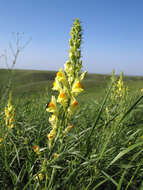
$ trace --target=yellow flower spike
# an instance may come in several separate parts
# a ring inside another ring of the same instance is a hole
[[[141,92],[143,92],[143,89],[141,89]]]
[[[83,88],[81,82],[84,79],[86,72],[85,72],[80,75],[81,70],[82,66],[81,53],[82,31],[82,29],[80,25],[79,19],[75,19],[75,21],[71,30],[70,35],[71,33],[71,38],[69,42],[70,44],[69,57],[69,61],[66,62],[64,66],[64,70],[60,69],[57,73],[53,86],[52,90],[55,90],[59,92],[58,98],[57,99],[52,97],[52,98],[48,106],[47,111],[53,113],[53,114],[49,119],[49,121],[51,125],[52,130],[50,132],[47,136],[49,141],[49,148],[51,148],[53,140],[54,136],[55,137],[56,133],[58,134],[57,139],[65,137],[63,135],[64,131],[60,130],[64,128],[66,133],[70,131],[73,127],[72,125],[67,126],[68,121],[69,122],[70,117],[78,108],[78,103],[75,98],[77,95],[83,91]],[[65,130],[64,125],[68,127]],[[61,140],[60,143],[62,142]]]
[[[0,143],[2,143],[3,139],[4,138],[0,138]]]
[[[13,128],[14,126],[14,122],[15,110],[11,103],[12,99],[12,95],[10,92],[9,97],[9,98],[7,106],[6,105],[4,112],[5,110],[5,123],[8,129],[9,130]]]

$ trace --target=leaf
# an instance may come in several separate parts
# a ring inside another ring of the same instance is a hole
[[[108,166],[107,168],[112,165],[126,154],[128,153],[137,147],[143,144],[143,142],[142,142],[135,144],[120,152],[112,161]]]
[[[107,178],[109,180],[116,186],[119,184],[113,179],[113,178],[103,171],[101,171]]]

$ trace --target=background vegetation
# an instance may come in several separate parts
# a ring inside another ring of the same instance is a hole
[[[36,95],[42,92],[44,93],[47,88],[50,93],[52,85],[52,84],[56,75],[56,71],[52,71],[26,70],[14,70],[13,79],[14,87],[13,91],[14,97],[20,97],[24,95],[28,96],[32,95]],[[88,101],[88,99],[98,100],[105,95],[105,89],[108,85],[110,81],[110,75],[98,74],[87,74],[85,79],[83,82],[83,84],[85,91],[80,95],[82,100]],[[132,93],[138,91],[143,88],[143,77],[141,76],[124,76],[124,81],[125,85],[127,85]],[[1,87],[0,89],[1,91],[7,88],[8,79],[10,78],[8,70],[4,69],[0,69],[0,81]]]
[[[46,112],[46,103],[50,100],[51,94],[51,87],[56,74],[54,71],[41,71],[19,70],[14,70],[13,77],[13,99],[12,103],[15,109],[15,115],[14,128],[8,132],[6,128],[5,121],[4,108],[8,102],[4,99],[1,103],[0,110],[0,138],[4,139],[0,144],[0,189],[4,189],[9,190],[13,189],[18,190],[24,189],[67,190],[75,190],[80,189],[87,190],[102,189],[106,190],[117,189],[142,190],[143,164],[143,148],[143,121],[142,117],[143,113],[142,94],[141,89],[143,85],[143,81],[142,77],[131,77],[133,76],[124,77],[124,88],[128,87],[128,93],[124,95],[121,99],[112,98],[116,93],[116,85],[119,77],[116,78],[114,84],[110,90],[111,80],[111,76],[95,74],[88,74],[83,82],[85,92],[79,96],[80,104],[80,108],[72,119],[72,121],[75,127],[66,138],[66,144],[63,144],[64,148],[63,152],[58,158],[54,158],[50,161],[50,165],[46,165],[46,170],[50,186],[45,185],[45,178],[35,177],[42,171],[43,177],[45,171],[41,169],[42,165],[39,155],[34,152],[33,146],[40,146],[41,155],[46,159],[49,153],[47,152],[48,142],[47,135],[50,130],[48,119],[50,114]],[[3,93],[6,89],[9,76],[8,70],[0,69],[1,97],[3,99]],[[108,93],[108,97],[103,102],[103,100]],[[91,138],[88,137],[91,133]],[[51,171],[57,171],[54,173]]]

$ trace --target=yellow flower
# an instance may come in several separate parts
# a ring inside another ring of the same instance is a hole
[[[14,122],[15,110],[11,103],[12,96],[10,92],[9,97],[9,98],[7,106],[5,108],[5,123],[8,129],[9,130],[13,128],[14,126]]]
[[[52,141],[54,136],[56,135],[56,130],[54,129],[52,129],[48,135],[47,138],[48,136],[49,141]]]
[[[74,93],[76,95],[77,95],[83,91],[83,88],[81,82],[78,80],[76,80],[73,85],[72,88],[72,93],[71,91],[72,95]]]
[[[61,68],[57,73],[56,80],[58,80],[60,82],[65,83],[66,81],[66,77],[64,72]]]
[[[14,128],[14,124],[12,123],[8,125],[8,129],[10,130],[10,129]]]
[[[59,156],[59,154],[55,153],[53,154],[55,155],[53,155],[56,160]]]
[[[53,114],[50,118],[49,116],[49,122],[50,122],[52,126],[56,125],[58,119],[56,115]]]
[[[39,146],[35,145],[33,147],[34,152],[39,155],[40,154],[40,150]]]
[[[78,102],[77,101],[73,101],[71,105],[74,109],[75,108],[78,106]]]
[[[35,178],[35,180],[40,180],[41,182],[44,178],[44,175],[41,173],[39,173]]]
[[[67,94],[64,92],[60,92],[58,96],[57,102],[61,103],[64,107],[67,103],[68,99],[68,98]]]
[[[13,117],[9,119],[9,123],[12,124],[14,122],[14,118]]]
[[[0,138],[0,144],[3,140],[3,138]]]
[[[72,65],[70,61],[67,61],[64,66],[64,69],[68,76],[73,74],[73,70]]]
[[[58,110],[57,112],[56,99],[53,95],[51,101],[48,105],[48,108],[45,110],[48,112],[52,112],[57,114]]]
[[[143,89],[141,89],[141,92],[143,92]]]
[[[39,172],[38,177],[41,182],[44,178],[43,174],[41,173],[40,174]]]
[[[60,83],[56,78],[54,82],[53,81],[53,86],[52,90],[62,91],[61,90],[62,88]]]
[[[74,129],[74,125],[71,125],[67,126],[67,127],[64,132],[66,135],[73,127]]]
[[[71,102],[70,107],[69,105],[68,111],[69,115],[71,115],[77,110],[78,106],[78,103],[74,98]]]

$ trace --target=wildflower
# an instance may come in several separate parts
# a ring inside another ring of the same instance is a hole
[[[120,78],[118,82],[117,81],[117,85],[118,89],[117,92],[121,98],[123,95],[123,72],[121,72]]]
[[[73,73],[73,69],[72,65],[70,61],[67,61],[64,66],[65,71],[68,76],[72,75]]]
[[[53,95],[51,101],[48,105],[48,108],[45,110],[49,112],[57,113],[56,99]]]
[[[56,79],[60,82],[64,83],[64,85],[66,81],[66,77],[64,72],[63,69],[60,69],[57,73]]]
[[[53,128],[47,136],[50,142],[51,140],[52,142],[54,135],[55,137],[56,132],[55,128],[54,130]]]
[[[74,125],[70,125],[65,129],[64,133],[67,134],[73,127],[74,129]]]
[[[40,150],[39,146],[35,145],[33,147],[34,152],[39,155],[40,154]]]
[[[67,94],[64,92],[60,92],[60,94],[58,96],[57,102],[61,103],[64,107],[67,103],[68,99],[68,98]]]
[[[13,106],[11,102],[12,100],[12,95],[10,92],[9,97],[9,98],[7,106],[5,108],[5,121],[6,125],[8,128],[8,130],[12,129],[14,126],[14,121],[15,111]]]
[[[55,155],[53,155],[56,160],[59,156],[59,154],[55,153],[53,154]]]
[[[52,90],[61,91],[62,88],[60,83],[56,78],[54,82],[53,81],[53,86]]]
[[[83,88],[81,82],[78,80],[76,80],[73,85],[72,88],[72,95],[74,92],[76,96],[77,95],[83,91]]]
[[[63,133],[67,133],[74,127],[71,125],[67,126],[66,130],[63,126],[66,126],[68,121],[70,117],[78,108],[78,101],[74,98],[83,91],[83,87],[81,83],[85,76],[86,72],[83,72],[80,76],[80,72],[82,67],[81,53],[81,49],[80,47],[82,40],[82,35],[80,23],[78,19],[75,19],[75,20],[74,24],[70,33],[71,34],[71,38],[69,42],[70,44],[69,56],[69,60],[65,62],[64,69],[59,69],[56,76],[52,89],[58,91],[59,93],[57,99],[53,96],[46,110],[52,113],[52,114],[49,119],[52,129],[48,135],[47,135],[49,142],[49,147],[50,149],[53,141],[53,138],[57,137],[63,137]],[[63,127],[66,131],[62,131]]]
[[[78,102],[77,101],[73,101],[71,105],[72,107],[76,108],[78,106]]]
[[[39,172],[38,177],[41,182],[44,178],[43,174],[41,173],[40,174]]]
[[[141,92],[143,92],[143,89],[141,89]]]
[[[39,173],[35,178],[35,180],[40,180],[41,182],[44,178],[44,175],[41,173]]]
[[[69,116],[70,115],[71,115],[77,110],[78,106],[78,102],[74,99],[75,100],[72,100],[70,105],[68,109]]]
[[[56,115],[53,114],[50,118],[49,116],[49,121],[53,127],[54,126],[55,126],[57,122],[58,119]]]

